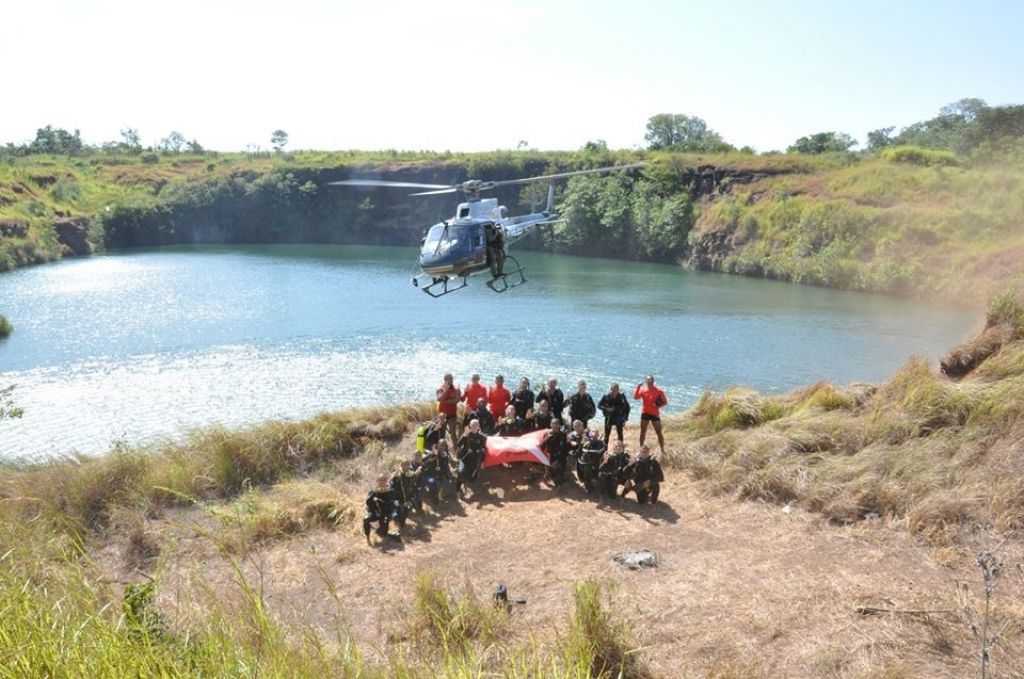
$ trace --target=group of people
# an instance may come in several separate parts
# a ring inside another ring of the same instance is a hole
[[[532,478],[544,478],[556,488],[572,480],[571,471],[587,491],[613,500],[634,491],[638,503],[657,503],[664,476],[661,466],[645,443],[648,427],[655,429],[660,450],[664,455],[664,439],[659,411],[668,404],[664,391],[655,385],[653,375],[636,385],[633,398],[642,402],[640,448],[633,460],[625,449],[623,431],[632,409],[629,401],[615,382],[596,404],[582,379],[567,399],[552,378],[534,395],[527,378],[522,378],[514,391],[508,390],[499,374],[490,388],[481,384],[477,373],[463,390],[456,386],[451,374],[446,374],[436,392],[437,416],[417,430],[416,452],[411,460],[403,461],[392,477],[381,473],[367,497],[363,530],[368,542],[374,525],[379,536],[398,538],[400,534],[388,533],[391,521],[402,531],[410,512],[423,510],[423,495],[435,500],[461,493],[462,488],[477,479],[486,452],[487,436],[516,437],[534,431],[545,430],[540,445],[550,464]],[[587,427],[600,411],[604,418],[604,437]],[[607,444],[614,428],[617,438],[609,451]]]

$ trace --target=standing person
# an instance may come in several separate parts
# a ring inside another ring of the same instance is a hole
[[[651,505],[657,504],[660,489],[660,483],[664,481],[664,475],[658,459],[651,457],[649,445],[642,445],[637,458],[624,470],[624,474],[632,481],[631,485],[637,496],[637,502],[641,504],[645,503],[649,496]],[[623,489],[623,497],[629,491]]]
[[[469,411],[477,406],[479,399],[483,398],[486,403],[487,393],[487,387],[480,383],[480,377],[478,373],[472,373],[470,383],[463,389],[461,399],[465,404],[466,411]]]
[[[437,412],[445,415],[448,434],[454,444],[457,440],[458,430],[458,420],[457,416],[458,406],[461,399],[461,392],[453,381],[453,376],[447,372],[443,377],[443,384],[436,389],[437,401]]]
[[[557,386],[558,382],[557,379],[551,378],[547,381],[546,387],[542,388],[535,399],[537,403],[548,402],[550,411],[553,417],[561,420],[563,415],[564,403],[564,396],[561,390]]]
[[[418,430],[417,435],[417,450],[422,453],[432,449],[439,441],[443,441],[445,432],[447,428],[447,418],[443,413],[439,413],[433,421],[428,421],[423,423]]]
[[[608,442],[612,426],[616,428],[619,441],[623,441],[623,427],[628,419],[631,408],[628,399],[621,392],[618,383],[612,383],[608,393],[603,396],[598,403],[598,407],[604,415],[604,440]]]
[[[481,432],[486,435],[492,435],[494,432],[494,420],[488,409],[486,398],[482,397],[477,399],[474,410],[470,410],[467,412],[463,422],[463,430],[467,429],[471,420],[479,420]]]
[[[511,403],[515,408],[517,418],[526,420],[527,412],[534,407],[534,395],[530,387],[528,378],[522,377],[516,390],[511,393]]]
[[[459,440],[456,450],[458,461],[456,484],[456,494],[460,493],[463,485],[476,479],[479,472],[480,465],[483,460],[486,444],[486,438],[480,431],[480,424],[478,420],[474,420],[469,423],[469,428]]]
[[[395,494],[401,505],[397,523],[400,530],[404,528],[406,518],[411,510],[415,509],[418,513],[422,514],[422,504],[420,488],[420,477],[409,461],[402,460],[399,468],[392,477],[390,481],[390,488]]]
[[[587,384],[583,379],[578,382],[577,392],[570,397],[567,402],[570,420],[574,423],[577,419],[582,422],[585,430],[590,419],[592,419],[596,413],[596,407],[592,398],[587,391]]]
[[[648,424],[652,424],[657,436],[661,454],[665,455],[664,444],[664,439],[660,417],[660,409],[668,404],[667,398],[663,390],[654,385],[654,376],[648,375],[643,383],[637,383],[634,398],[642,401],[641,428],[639,442],[642,447],[644,443]]]
[[[504,379],[502,375],[495,376],[495,384],[488,391],[488,396],[487,396],[491,414],[496,423],[505,416],[506,409],[511,399],[511,395],[508,389],[504,385]]]
[[[561,430],[561,421],[557,419],[552,419],[549,432],[540,446],[548,457],[549,461],[549,467],[548,471],[549,477],[555,486],[559,486],[568,480],[568,464],[569,446],[567,437]]]

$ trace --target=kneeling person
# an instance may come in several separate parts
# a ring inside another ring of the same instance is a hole
[[[377,523],[377,534],[381,537],[388,537],[396,538],[400,536],[388,533],[388,525],[391,520],[397,520],[400,509],[400,503],[393,490],[389,489],[388,478],[386,474],[381,474],[377,477],[376,486],[369,491],[365,504],[367,513],[363,521],[363,531],[368,543],[372,524]]]
[[[651,456],[649,445],[642,445],[638,457],[627,469],[628,474],[637,496],[638,503],[643,504],[650,498],[651,504],[657,504],[660,488],[660,483],[664,481],[664,476],[659,461]]]

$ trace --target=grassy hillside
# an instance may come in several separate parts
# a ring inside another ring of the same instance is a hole
[[[980,304],[1008,284],[1024,282],[1024,161],[1009,153],[971,160],[933,149],[889,148],[878,154],[768,155],[616,152],[596,147],[566,153],[510,152],[481,154],[383,153],[302,153],[271,156],[160,154],[133,156],[90,155],[71,159],[46,156],[9,157],[0,167],[0,270],[108,247],[203,242],[347,242],[415,244],[423,227],[451,214],[450,196],[414,200],[395,190],[358,191],[325,187],[326,183],[358,171],[361,175],[435,183],[457,181],[467,177],[504,178],[646,159],[650,165],[639,174],[577,178],[559,188],[558,205],[566,221],[522,245],[573,253],[681,262],[690,267],[835,287],[912,294],[938,294]],[[512,188],[496,195],[513,210],[524,209],[537,196]]]
[[[16,675],[46,667],[53,677],[101,670],[105,676],[262,674],[270,676],[476,676],[493,670],[503,676],[678,676],[683,667],[694,676],[962,676],[976,670],[979,648],[970,631],[983,589],[951,587],[951,579],[977,581],[972,552],[998,544],[1007,566],[989,617],[1006,633],[991,661],[1005,677],[1023,671],[1024,589],[1010,566],[1024,560],[1024,545],[1016,535],[1024,521],[1024,303],[1004,294],[990,306],[986,329],[943,359],[947,376],[914,359],[884,385],[814,385],[774,398],[740,388],[707,394],[689,413],[668,419],[666,506],[637,514],[625,504],[602,508],[584,495],[536,489],[479,497],[417,520],[407,548],[366,548],[358,531],[361,489],[408,452],[416,423],[430,414],[428,405],[327,414],[303,423],[271,423],[239,431],[211,429],[153,451],[122,448],[103,456],[0,471],[0,665]],[[533,634],[491,607],[478,589],[522,561],[538,598],[530,603]],[[608,573],[607,549],[657,544],[666,569],[642,578]],[[625,600],[592,578],[626,588]],[[881,610],[887,618],[871,623],[863,611]]]

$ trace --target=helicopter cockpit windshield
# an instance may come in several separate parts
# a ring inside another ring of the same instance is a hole
[[[436,224],[430,228],[424,241],[421,250],[422,255],[434,257],[443,256],[448,253],[466,249],[471,247],[471,234],[469,225],[452,225]]]

